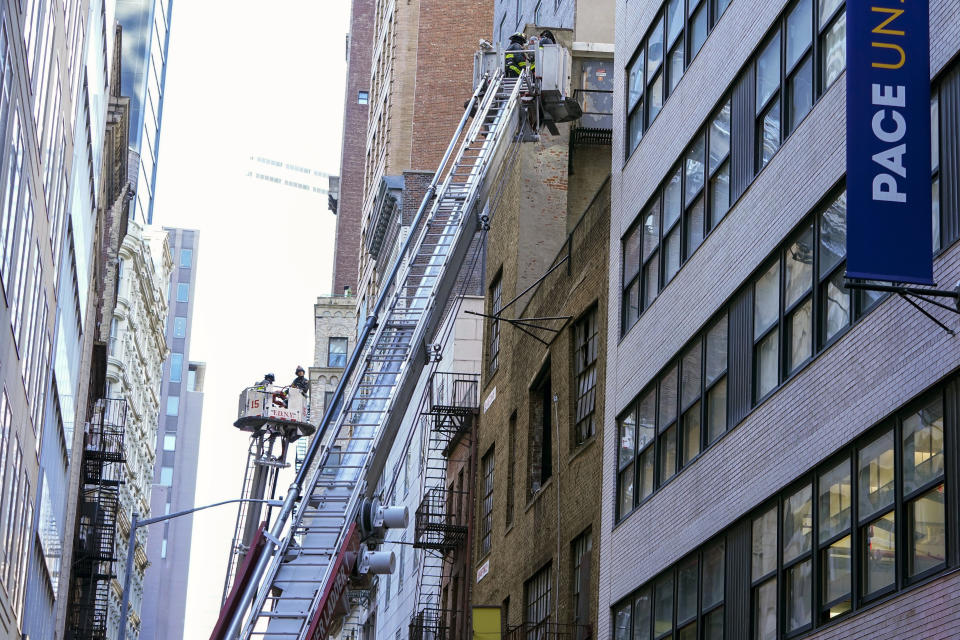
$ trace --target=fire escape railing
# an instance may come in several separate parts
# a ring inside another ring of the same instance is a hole
[[[587,625],[552,623],[548,621],[537,623],[527,622],[514,626],[508,626],[502,640],[586,640],[591,638],[591,627]]]
[[[571,145],[612,145],[613,97],[613,92],[609,90],[589,89],[576,89],[574,93],[574,98],[581,107],[582,114],[571,129]]]
[[[467,531],[464,510],[464,503],[468,494],[464,491],[454,491],[441,487],[436,487],[427,491],[416,511],[415,518],[415,537],[413,547],[418,548],[445,550],[452,550],[466,543]]]
[[[127,408],[126,401],[122,399],[100,399],[95,404],[87,430],[82,460],[82,485],[80,497],[77,537],[74,543],[73,579],[66,634],[70,640],[105,640],[107,635],[110,582],[115,576],[115,540],[120,486],[123,482],[124,462],[124,436]]]

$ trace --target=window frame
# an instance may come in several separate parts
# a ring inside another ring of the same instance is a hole
[[[480,548],[480,557],[484,556],[491,552],[492,548],[493,510],[493,502],[495,467],[495,448],[492,444],[481,460],[481,478],[483,482],[483,493],[481,505],[480,534],[479,538]]]
[[[487,348],[487,372],[488,378],[492,378],[499,369],[500,333],[500,320],[496,317],[502,309],[502,288],[503,272],[502,267],[491,282],[488,290],[489,318],[486,344]]]
[[[576,449],[596,435],[596,411],[598,390],[597,377],[599,373],[600,337],[598,314],[598,306],[595,302],[574,324],[573,333],[574,390],[574,427],[571,449]],[[589,429],[583,433],[581,426],[586,423]],[[591,385],[586,389],[582,388],[586,384]],[[589,405],[589,412],[583,407]]]

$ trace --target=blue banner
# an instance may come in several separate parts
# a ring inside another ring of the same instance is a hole
[[[847,159],[847,277],[932,285],[932,225],[928,0],[848,0],[846,5]]]

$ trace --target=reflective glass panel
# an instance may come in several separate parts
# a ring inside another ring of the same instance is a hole
[[[643,232],[642,256],[645,261],[656,248],[659,242],[659,230],[660,206],[658,200],[648,211],[646,215],[642,226]]]
[[[718,382],[708,391],[707,398],[708,442],[711,443],[721,436],[726,430],[726,377]]]
[[[904,419],[902,431],[903,477],[904,492],[908,494],[931,481],[942,476],[944,468],[944,457],[943,404],[940,396],[917,412],[911,414]]]
[[[700,394],[701,378],[701,342],[698,340],[685,352],[682,358],[682,380],[681,407],[687,407],[692,402],[698,398]]]
[[[788,371],[792,373],[812,356],[812,298],[808,298],[805,302],[800,305],[791,313],[788,324],[790,330]]]
[[[812,539],[812,487],[807,485],[788,497],[784,502],[783,517],[783,543],[784,547],[783,556],[784,564],[811,550]]]
[[[823,42],[821,58],[823,67],[822,72],[824,89],[831,86],[845,68],[846,58],[845,44],[846,40],[846,19],[844,12],[830,27],[828,31],[822,36]],[[840,0],[830,0],[839,2]]]
[[[684,0],[670,0],[667,6],[667,21],[668,41],[671,46],[676,39],[683,31],[684,9]]]
[[[635,437],[636,417],[634,411],[630,411],[621,421],[620,432],[619,468],[621,468],[632,461],[635,453]]]
[[[642,49],[628,68],[628,105],[631,110],[638,102],[643,95],[644,87],[643,77],[644,55]]]
[[[705,143],[703,136],[698,136],[689,150],[686,155],[685,168],[686,177],[685,186],[685,203],[689,205],[702,188],[704,183],[704,165]]]
[[[630,630],[631,628],[631,603],[627,602],[615,609],[614,632],[614,640],[631,640]]]
[[[786,622],[788,631],[794,631],[810,624],[812,620],[812,561],[808,559],[788,569],[786,573]]]
[[[648,446],[641,454],[639,458],[638,483],[638,499],[642,500],[651,495],[654,489],[655,463],[655,446]]]
[[[778,349],[779,331],[773,330],[758,345],[756,354],[757,378],[757,387],[756,399],[758,400],[774,389],[778,383]]]
[[[689,258],[699,246],[702,242],[704,237],[704,198],[700,197],[690,207],[687,213],[686,236],[686,257]]]
[[[681,191],[681,173],[678,168],[664,188],[664,229],[668,231],[679,218],[682,210]]]
[[[752,527],[752,580],[756,580],[776,569],[777,563],[777,508],[773,507],[753,520]]]
[[[788,70],[799,60],[811,43],[812,33],[812,0],[798,0],[787,16],[786,65]]]
[[[662,431],[674,421],[677,415],[677,382],[678,374],[677,367],[673,366],[661,379],[659,404],[660,430]]]
[[[661,472],[660,479],[662,483],[668,480],[676,473],[677,453],[677,447],[676,436],[677,428],[674,426],[667,430],[660,438],[660,468]]]
[[[702,609],[706,610],[724,600],[725,552],[725,542],[721,541],[703,550],[703,566]]]
[[[683,416],[682,422],[683,426],[683,459],[682,464],[685,465],[700,453],[701,435],[700,403],[695,403]]]
[[[757,87],[757,111],[759,112],[779,87],[780,77],[780,37],[778,31],[757,59],[756,67]]]
[[[677,621],[682,624],[698,614],[698,561],[696,555],[680,563],[677,572],[678,578],[677,601]]]
[[[860,517],[864,517],[893,504],[894,496],[894,444],[893,431],[891,430],[864,446],[859,453],[858,459],[859,501],[859,509]]]
[[[663,74],[659,74],[650,86],[648,97],[648,124],[653,122],[663,105]]]
[[[840,270],[831,277],[824,290],[826,314],[825,331],[825,342],[831,339],[850,323],[850,295],[849,290],[845,288],[844,272]]]
[[[650,589],[649,587],[642,590],[636,598],[634,602],[633,629],[633,640],[650,640],[651,612],[651,602]]]
[[[641,236],[642,227],[638,226],[633,229],[624,237],[623,244],[623,271],[622,275],[624,283],[629,282],[638,273],[640,266]]]
[[[761,168],[765,166],[773,156],[779,147],[780,143],[780,103],[779,98],[772,103],[770,108],[766,113],[763,119],[760,165]]]
[[[774,262],[758,279],[755,284],[754,319],[754,339],[758,338],[777,321],[779,313],[779,292],[780,288],[779,271],[779,262]]]
[[[664,285],[670,281],[680,268],[680,234],[678,229],[675,229],[666,240],[665,244],[664,259]]]
[[[695,57],[706,40],[707,34],[707,12],[706,3],[703,3],[701,7],[691,16],[689,28],[690,34],[690,57],[691,61]]]
[[[664,49],[663,43],[664,31],[664,22],[661,16],[657,21],[653,29],[648,37],[648,70],[647,74],[649,82],[659,67],[663,59]]]
[[[668,632],[672,629],[673,613],[673,573],[669,573],[657,580],[655,590],[654,615],[654,636],[658,637],[663,634]]]
[[[837,265],[842,261],[846,253],[846,194],[842,193],[819,217],[820,231],[820,245],[819,274],[821,278],[827,275]]]
[[[719,165],[727,156],[729,152],[730,142],[730,122],[731,106],[728,101],[717,114],[711,124],[709,144],[710,166],[710,172],[713,173]]]
[[[912,577],[944,564],[946,560],[946,533],[944,503],[944,486],[940,485],[909,503],[908,512],[910,531],[908,557],[908,574]]]
[[[637,432],[637,450],[643,450],[646,446],[652,442],[655,436],[655,396],[653,391],[649,391],[641,400],[639,404]]]
[[[822,551],[823,573],[823,598],[826,604],[834,603],[846,597],[847,601],[847,611],[849,607],[849,598],[851,590],[852,563],[851,552],[851,539],[849,535],[842,538]],[[840,610],[832,614],[837,615]],[[831,607],[832,612],[835,607]]]
[[[808,56],[790,78],[789,85],[788,119],[789,125],[789,131],[793,131],[810,110],[813,103],[813,66],[812,57]]]
[[[706,382],[709,385],[724,373],[727,367],[727,319],[725,316],[710,328],[706,337],[706,364],[705,368]]]
[[[776,578],[768,581],[755,590],[755,640],[777,640],[777,583]]]
[[[813,234],[812,224],[785,250],[785,307],[789,308],[812,288],[812,282],[814,245]]]
[[[893,585],[896,573],[895,516],[894,512],[889,512],[868,525],[865,529],[864,534],[866,549],[864,555],[863,583],[864,593],[869,594]]]
[[[842,532],[849,530],[851,519],[851,487],[850,464],[848,460],[843,460],[835,466],[820,474],[819,480],[818,503],[820,520],[819,525],[819,541],[823,542]]]

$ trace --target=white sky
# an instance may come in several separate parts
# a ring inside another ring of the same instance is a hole
[[[335,218],[327,209],[326,195],[308,193],[246,177],[250,156],[265,156],[337,175],[339,171],[345,67],[345,35],[348,29],[349,0],[178,0],[173,8],[154,224],[200,229],[190,360],[207,362],[196,504],[202,505],[239,495],[248,437],[231,426],[236,417],[238,393],[270,371],[282,382],[289,382],[296,364],[313,364],[313,304],[317,295],[330,293]],[[195,515],[184,638],[207,639],[218,614],[227,557],[236,514],[235,506],[225,506]]]

